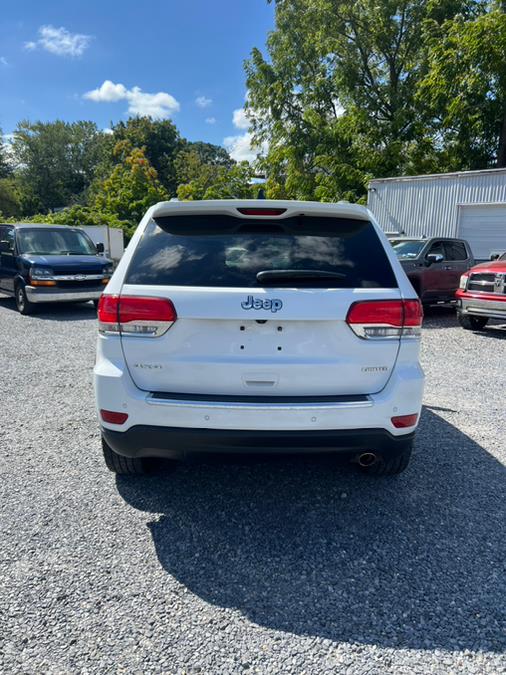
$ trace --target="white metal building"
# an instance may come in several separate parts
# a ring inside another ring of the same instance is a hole
[[[385,231],[412,236],[445,236],[462,238],[468,240],[476,259],[488,259],[492,253],[502,253],[506,251],[506,169],[485,170],[420,176],[374,179],[369,184],[368,205]]]

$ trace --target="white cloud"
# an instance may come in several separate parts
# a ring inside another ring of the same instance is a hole
[[[30,41],[25,43],[25,49],[32,51],[38,48],[43,49],[55,55],[77,57],[82,55],[89,45],[92,36],[82,34],[72,33],[67,30],[63,27],[58,28],[51,25],[40,26],[38,31],[39,37],[37,41]]]
[[[133,115],[144,116],[150,116],[154,118],[161,119],[169,117],[180,109],[180,104],[173,96],[165,92],[149,93],[143,92],[138,86],[128,89],[121,83],[116,84],[109,80],[105,80],[100,87],[84,94],[84,98],[96,102],[115,102],[120,100],[124,100],[128,101],[128,113]]]
[[[259,154],[265,154],[268,150],[266,143],[261,147],[253,147],[252,140],[252,134],[248,131],[251,123],[247,116],[244,108],[240,108],[233,111],[233,123],[236,128],[242,130],[247,130],[242,134],[228,136],[224,140],[224,145],[227,150],[233,159],[239,162],[243,161],[254,162]],[[244,98],[248,99],[248,92]]]
[[[250,123],[246,115],[244,108],[239,109],[234,110],[233,115],[233,123],[236,128],[241,129],[249,129]]]
[[[156,118],[166,118],[181,108],[178,102],[172,95],[164,92],[160,92],[153,94],[145,93],[138,87],[134,87],[127,94],[127,98],[129,102],[129,107],[128,112],[135,115],[146,116],[150,116]]]
[[[9,64],[7,60],[4,56],[1,56],[0,59],[0,64],[3,66],[9,66]]]
[[[114,133],[112,129],[108,128],[104,128],[103,130],[102,128],[102,133],[106,135],[112,135]]]
[[[105,80],[100,87],[84,94],[84,98],[97,102],[115,102],[127,98],[127,89],[122,83],[115,84],[109,80]]]
[[[210,98],[205,97],[207,96],[198,96],[195,100],[196,105],[201,108],[206,108],[210,106],[213,102],[214,101]]]
[[[265,151],[265,148],[258,149],[252,147],[252,135],[247,131],[245,134],[233,136],[229,136],[224,139],[224,145],[232,158],[238,162],[245,161],[252,162],[256,160],[258,154]]]
[[[205,119],[205,121],[207,124],[214,125],[216,122],[216,118],[214,117],[209,117]]]

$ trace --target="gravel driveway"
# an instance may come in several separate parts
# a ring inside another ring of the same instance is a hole
[[[326,459],[236,460],[194,461],[157,477],[115,478],[103,466],[93,405],[92,382],[96,318],[91,305],[51,309],[31,318],[18,315],[11,300],[0,299],[1,484],[0,529],[0,672],[4,673],[369,673],[498,673],[506,671],[506,371],[506,331],[493,328],[481,335],[459,329],[451,311],[435,311],[427,318],[423,341],[423,362],[428,376],[424,412],[414,459],[407,473],[395,478],[372,479]]]

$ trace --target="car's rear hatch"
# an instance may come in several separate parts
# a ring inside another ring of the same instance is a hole
[[[308,397],[362,395],[377,392],[385,386],[396,360],[400,338],[372,340],[359,337],[345,321],[352,305],[361,301],[401,300],[395,274],[373,225],[366,220],[348,217],[276,213],[264,210],[229,215],[209,213],[194,215],[175,214],[156,218],[148,225],[131,260],[120,297],[156,297],[170,300],[178,317],[162,336],[123,335],[122,342],[126,362],[136,387],[151,392],[198,395]]]

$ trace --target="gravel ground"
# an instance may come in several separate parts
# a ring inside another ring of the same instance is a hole
[[[462,331],[450,311],[434,312],[427,318],[423,341],[423,362],[428,375],[424,411],[414,459],[405,475],[375,480],[324,459],[239,460],[192,461],[173,472],[145,478],[116,478],[103,466],[92,398],[92,370],[96,325],[92,305],[53,309],[30,318],[18,315],[11,300],[0,299],[1,484],[0,527],[0,671],[4,673],[417,673],[506,673],[506,497],[505,394],[506,331],[493,328],[481,335]]]

